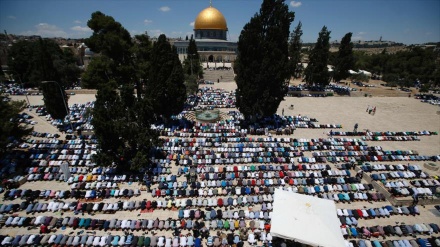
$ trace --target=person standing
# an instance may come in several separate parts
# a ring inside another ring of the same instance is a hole
[[[282,108],[282,116],[284,116],[284,108]]]
[[[354,131],[352,132],[357,132],[358,127],[358,123],[357,122],[354,126]]]
[[[419,200],[418,198],[418,194],[414,193],[416,194],[413,194],[413,206],[417,205]]]

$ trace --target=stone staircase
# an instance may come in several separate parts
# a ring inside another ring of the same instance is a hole
[[[231,82],[235,81],[235,75],[233,70],[209,70],[207,69],[202,72],[204,72],[204,76],[203,74],[205,80],[214,82],[215,84],[218,80],[219,78],[220,82]]]

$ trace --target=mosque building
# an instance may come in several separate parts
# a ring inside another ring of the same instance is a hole
[[[235,60],[237,55],[237,42],[232,42],[227,40],[228,29],[226,20],[223,14],[217,9],[210,4],[210,6],[199,13],[194,22],[194,36],[198,50],[198,51],[203,67],[230,67]],[[189,40],[182,40],[180,41],[175,41],[174,45],[177,49],[180,61],[183,61],[188,56],[187,51]]]

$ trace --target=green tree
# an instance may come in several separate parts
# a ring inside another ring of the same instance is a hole
[[[147,91],[148,96],[151,100],[154,111],[157,116],[161,116],[166,119],[176,114],[180,113],[183,109],[184,104],[186,100],[186,91],[184,83],[184,75],[181,62],[180,61],[177,54],[176,48],[167,41],[166,36],[162,34],[154,45],[152,50],[150,71],[149,75],[149,79],[147,83],[148,93]]]
[[[24,101],[7,101],[6,96],[1,93],[0,96],[0,155],[2,158],[7,149],[7,145],[15,141],[17,142],[21,142],[23,137],[29,134],[34,129],[28,127],[23,124],[19,123],[17,118],[19,113],[23,110],[26,104]]]
[[[190,39],[192,40],[189,40],[189,43],[187,51],[187,55],[183,63],[183,69],[185,74],[188,75],[195,75],[198,77],[202,77],[203,75],[203,67],[201,66],[200,57],[198,52],[196,43],[194,39]]]
[[[8,54],[8,64],[13,74],[28,86],[34,87],[39,85],[39,82],[49,80],[53,80],[57,81],[66,87],[71,86],[77,79],[79,77],[80,71],[76,64],[77,59],[73,53],[69,50],[62,50],[53,40],[40,38],[36,41],[20,41],[14,44]]]
[[[355,61],[354,60],[353,49],[353,45],[351,42],[352,33],[350,32],[346,34],[345,34],[341,41],[341,43],[339,47],[338,53],[336,57],[334,66],[333,79],[337,82],[341,81],[340,80],[348,78],[350,75],[349,70],[354,68]]]
[[[368,82],[369,82],[370,77],[364,74],[364,73],[361,73],[357,74],[351,75],[351,79],[355,81]]]
[[[64,119],[68,113],[66,109],[68,98],[64,90],[60,84],[54,81],[46,81],[40,84],[41,89],[42,87],[44,104],[45,104],[47,112],[50,114],[52,118],[57,119]]]
[[[98,152],[94,159],[100,165],[116,164],[119,169],[130,169],[134,170],[148,166],[150,162],[150,152],[153,146],[158,143],[158,133],[150,128],[154,120],[154,115],[151,91],[155,89],[149,83],[153,51],[151,42],[147,33],[131,38],[125,28],[111,17],[99,12],[94,12],[88,25],[95,32],[85,43],[98,55],[92,60],[87,71],[83,76],[83,83],[89,87],[99,88],[93,112],[93,118],[92,123],[99,141]],[[173,105],[178,97],[174,95],[159,103]],[[176,78],[177,68],[171,67],[175,70],[166,71],[171,80]],[[179,60],[180,72],[183,78],[182,68]],[[166,60],[173,65],[175,60]],[[174,90],[173,85],[167,85],[171,87],[170,92]],[[136,87],[137,97],[133,96]]]
[[[364,51],[354,51],[353,54],[355,62],[354,67],[353,65],[353,70],[358,70],[360,69],[367,70],[369,69],[369,65],[371,62],[371,56],[367,55]],[[381,69],[379,68],[378,68],[374,70],[374,71],[378,71]],[[373,71],[372,69],[371,72],[373,72]]]
[[[113,78],[113,72],[112,68],[114,68],[114,64],[112,60],[105,56],[95,56],[92,60],[88,66],[87,70],[82,74],[81,85],[84,88],[93,89],[97,89],[101,85],[106,83]]]
[[[95,159],[100,165],[110,165],[113,163],[120,165],[122,154],[124,147],[124,140],[121,132],[123,127],[123,120],[124,111],[119,94],[116,90],[117,85],[114,81],[104,84],[103,83],[97,93],[95,104],[92,112],[93,114],[92,123],[94,127],[94,131],[99,143],[99,149]]]
[[[138,98],[142,97],[145,83],[148,79],[148,75],[150,68],[150,63],[152,47],[152,43],[147,33],[140,35],[135,35],[134,44],[132,48],[133,60],[133,65],[136,72],[136,77],[135,82],[136,86],[136,90]]]
[[[328,31],[326,25],[320,30],[319,36],[315,45],[309,57],[309,62],[307,67],[305,70],[305,80],[307,84],[312,85],[316,85],[325,86],[329,84],[330,80],[330,74],[327,67],[328,62],[329,58],[329,54],[330,42],[329,44],[330,36],[330,31]]]
[[[196,44],[195,39],[190,39],[188,44],[187,55],[183,63],[183,70],[185,74],[185,84],[187,95],[195,94],[198,89],[198,78],[203,78],[203,68],[201,65],[200,58]]]
[[[133,58],[131,50],[133,46],[132,40],[129,33],[120,23],[115,21],[113,17],[106,15],[98,11],[93,13],[92,14],[91,18],[87,23],[88,27],[93,30],[93,35],[85,40],[85,44],[94,52],[106,57],[111,61],[110,65],[113,65],[108,70],[112,72],[110,78],[115,80],[120,85],[129,83],[133,80],[137,80],[134,78],[135,73],[133,63]],[[98,66],[97,67],[102,68],[102,66]],[[87,84],[93,84],[89,82]]]
[[[290,59],[289,61],[291,70],[291,74],[294,78],[298,78],[301,76],[302,70],[301,60],[302,56],[301,52],[302,46],[302,44],[301,37],[303,33],[302,29],[302,25],[301,21],[300,21],[291,35],[289,45],[289,55]]]
[[[413,45],[405,50],[394,53],[388,53],[385,48],[382,53],[370,55],[362,53],[355,53],[356,59],[356,68],[362,68],[375,74],[382,75],[382,79],[388,83],[393,82],[398,83],[401,85],[412,85],[416,80],[423,84],[440,85],[440,63],[436,62],[440,54],[438,50],[431,48],[424,49]]]
[[[249,119],[255,119],[256,116],[268,116],[275,113],[286,92],[287,86],[291,72],[289,67],[288,52],[288,42],[290,25],[294,19],[294,12],[290,12],[284,0],[264,0],[261,6],[259,13],[256,13],[244,27],[239,37],[238,46],[238,55],[235,65],[237,89],[237,108]]]
[[[68,87],[72,86],[74,82],[78,81],[81,71],[77,65],[76,64],[77,60],[74,54],[70,48],[66,48],[64,49],[63,49],[59,56],[54,59],[53,63],[59,76],[58,77],[60,84],[65,86]]]
[[[196,94],[198,90],[198,78],[194,75],[185,75],[185,84],[187,96],[188,95]]]
[[[92,29],[93,33],[91,37],[86,39],[86,45],[92,50],[97,53],[100,53],[112,59],[115,63],[120,64],[125,64],[130,62],[131,55],[130,50],[132,46],[132,41],[131,37],[129,33],[119,22],[115,21],[113,17],[106,15],[99,11],[92,13],[91,19],[87,23],[88,27]]]
[[[153,147],[158,144],[158,136],[157,132],[151,129],[153,110],[151,103],[148,98],[139,99],[134,97],[133,92],[133,87],[124,84],[118,93],[116,81],[111,81],[102,85],[98,91],[94,108],[92,123],[95,129],[95,133],[99,142],[99,149],[97,155],[93,158],[101,165],[105,165],[116,164],[119,169],[125,169],[136,170],[146,167],[151,163],[149,155]]]
[[[30,77],[32,73],[33,67],[33,59],[34,52],[36,48],[35,42],[27,41],[28,40],[23,40],[13,44],[8,53],[8,65],[10,70],[24,82],[30,82]],[[31,85],[35,86],[36,84]]]

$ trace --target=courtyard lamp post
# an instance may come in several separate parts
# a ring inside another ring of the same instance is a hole
[[[67,105],[61,85],[56,81],[42,81],[41,84],[44,84],[55,83],[58,87],[60,91],[61,96],[66,110],[67,115],[69,115],[69,109]],[[68,121],[72,130],[73,133],[74,130],[73,126],[70,120],[70,115],[68,118]]]

